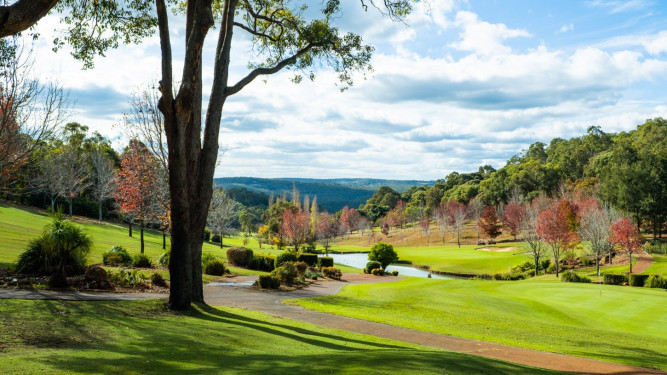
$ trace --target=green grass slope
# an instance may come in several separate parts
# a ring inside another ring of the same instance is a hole
[[[439,374],[555,374],[553,372],[457,353],[441,351],[394,341],[336,330],[239,309],[200,306],[193,312],[182,315],[165,311],[162,301],[120,302],[81,302],[3,300],[0,306],[0,374],[142,374],[149,373],[172,374],[194,373],[199,374],[399,374],[404,373]]]
[[[335,296],[289,301],[310,309],[408,328],[493,342],[515,346],[587,357],[608,361],[667,370],[667,316],[664,309],[667,304],[666,290],[602,285],[563,283],[553,280],[544,280],[511,282],[456,280],[439,280],[410,278],[396,283],[347,286]]]

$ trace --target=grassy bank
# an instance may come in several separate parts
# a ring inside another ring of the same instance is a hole
[[[335,296],[289,301],[310,309],[425,331],[457,336],[540,350],[562,353],[639,366],[667,369],[667,315],[663,313],[667,302],[667,293],[663,290],[601,285],[561,283],[552,276],[542,276],[539,280],[514,282],[416,279],[412,278],[396,283],[348,286]]]
[[[196,311],[182,315],[165,311],[162,301],[120,302],[75,302],[3,300],[0,306],[0,372],[4,374],[37,374],[94,373],[132,374],[149,373],[175,374],[184,373],[213,374],[223,373],[238,374],[302,374],[325,373],[348,374],[395,374],[399,373],[448,374],[490,373],[497,374],[553,374],[553,372],[467,355],[436,350],[408,344],[326,328],[239,309],[199,306]]]

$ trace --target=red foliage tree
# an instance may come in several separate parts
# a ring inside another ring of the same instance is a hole
[[[158,179],[158,163],[155,158],[151,155],[143,144],[135,140],[132,140],[127,150],[121,157],[121,169],[118,174],[114,196],[117,203],[122,214],[133,217],[140,222],[141,236],[141,253],[144,253],[144,229],[145,223],[156,220],[158,213],[156,210],[156,193],[158,193],[155,184]]]
[[[624,217],[619,219],[613,223],[611,230],[612,232],[611,237],[613,242],[617,243],[620,247],[622,253],[627,254],[630,262],[630,267],[629,272],[632,273],[632,254],[641,252],[641,238],[636,228],[628,218]]]
[[[506,207],[502,218],[503,226],[513,236],[515,240],[517,235],[520,231],[523,223],[527,217],[527,213],[526,209],[522,204],[515,202],[510,202]]]
[[[563,201],[559,201],[553,203],[538,215],[536,227],[536,231],[540,238],[548,244],[552,252],[556,268],[556,275],[558,278],[559,272],[559,262],[561,255],[564,250],[572,248],[578,240],[577,234],[571,226],[572,213],[570,204]]]
[[[496,214],[495,208],[492,206],[488,206],[484,208],[484,209],[478,223],[479,228],[491,239],[498,237],[501,233],[501,225],[498,221]]]
[[[295,251],[298,251],[300,245],[305,243],[310,233],[310,216],[307,211],[299,210],[294,211],[287,209],[283,211],[282,220],[280,227],[281,234],[287,238],[294,247]]]
[[[319,218],[316,222],[316,237],[325,250],[325,255],[328,256],[328,251],[336,237],[340,234],[341,230],[341,225],[339,221],[332,215],[327,212],[322,212],[324,213],[319,214]]]

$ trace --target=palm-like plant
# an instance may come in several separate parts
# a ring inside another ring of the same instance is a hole
[[[84,272],[85,268],[86,257],[92,248],[92,240],[83,232],[83,228],[69,220],[63,219],[62,210],[53,214],[51,222],[47,224],[39,237],[30,240],[26,249],[19,257],[16,268],[17,273],[41,275],[66,274],[79,274]]]

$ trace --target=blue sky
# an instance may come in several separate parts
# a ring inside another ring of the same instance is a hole
[[[508,158],[534,142],[582,135],[590,125],[598,125],[608,132],[629,131],[649,117],[667,117],[667,35],[665,2],[648,0],[539,1],[507,0],[431,0],[420,4],[404,24],[390,21],[371,9],[364,14],[357,0],[346,0],[339,24],[340,30],[357,32],[377,48],[373,60],[374,73],[365,80],[359,77],[352,88],[341,94],[331,73],[322,70],[315,81],[291,84],[289,71],[253,83],[226,104],[219,143],[225,151],[215,177],[234,176],[331,178],[336,177],[367,177],[401,179],[438,179],[453,171],[471,171],[486,163],[500,168]],[[97,60],[95,70],[80,71],[81,65],[64,52],[54,54],[49,43],[58,25],[57,17],[51,16],[37,24],[42,37],[36,47],[37,73],[58,79],[70,92],[76,103],[71,119],[87,125],[113,140],[118,150],[126,142],[113,125],[121,122],[131,93],[159,76],[159,47],[155,36],[141,45],[122,47]],[[234,41],[232,71],[238,79],[245,74],[249,47],[246,37]],[[209,83],[212,77],[212,52],[215,42],[212,38],[206,50],[204,80]],[[173,19],[174,46],[182,45],[182,27]],[[177,72],[182,54],[176,49],[174,64]]]

